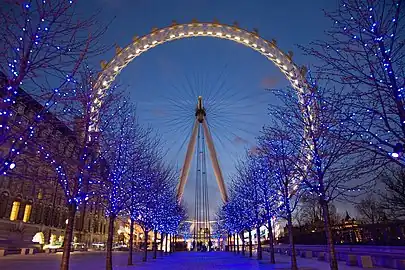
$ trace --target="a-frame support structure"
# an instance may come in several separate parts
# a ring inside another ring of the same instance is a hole
[[[211,159],[214,172],[221,195],[223,201],[226,202],[228,199],[227,191],[225,186],[221,169],[218,160],[216,151],[214,146],[213,141],[206,119],[206,112],[203,106],[202,98],[203,97],[199,96],[195,114],[196,118],[194,122],[191,137],[188,145],[186,154],[184,164],[182,168],[180,179],[177,191],[177,197],[180,201],[184,192],[184,188],[187,181],[190,169],[192,159],[195,151],[199,125],[202,125],[202,127]]]

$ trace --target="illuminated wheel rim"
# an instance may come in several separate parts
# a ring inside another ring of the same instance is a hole
[[[102,62],[102,70],[99,75],[94,88],[96,92],[91,109],[92,114],[91,117],[92,123],[90,127],[90,131],[97,131],[98,127],[98,110],[101,106],[102,100],[107,90],[111,85],[117,76],[129,63],[145,52],[161,44],[180,39],[198,37],[209,37],[230,40],[244,45],[258,52],[276,65],[285,76],[293,88],[297,90],[299,96],[310,88],[306,80],[304,72],[292,60],[292,55],[285,53],[278,48],[275,41],[269,41],[259,36],[257,32],[251,32],[235,26],[217,23],[204,23],[195,22],[187,24],[179,24],[173,23],[171,26],[159,29],[153,29],[152,32],[141,37],[135,37],[131,43],[123,49],[116,47],[116,55],[108,62]]]

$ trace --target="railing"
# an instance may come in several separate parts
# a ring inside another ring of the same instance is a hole
[[[394,269],[405,269],[405,246],[360,246],[356,245],[352,246],[348,245],[340,245],[335,247],[336,256],[339,261],[345,261],[349,265],[355,265],[362,266],[368,259],[372,265],[382,267]],[[315,257],[319,260],[328,260],[328,255],[327,246],[323,245],[296,245],[295,247],[297,256],[310,258]],[[290,249],[289,245],[277,245],[274,247],[276,253],[288,255],[290,254]],[[263,247],[263,251],[269,251],[269,247]]]

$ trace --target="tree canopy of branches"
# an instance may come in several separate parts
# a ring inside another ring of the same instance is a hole
[[[176,187],[178,176],[175,170],[164,162],[164,158],[159,140],[155,136],[145,136],[145,141],[140,147],[140,151],[132,157],[131,168],[129,174],[129,181],[127,185],[127,190],[131,193],[127,201],[125,210],[131,221],[131,228],[135,222],[141,226],[146,236],[149,231],[153,231],[155,235],[154,240],[154,257],[156,257],[156,249],[157,233],[168,236],[177,232],[181,223],[185,221],[186,217],[185,207],[176,199]],[[130,249],[130,254],[129,263],[132,264],[132,249]],[[144,260],[146,261],[147,257],[147,248],[145,248]],[[147,244],[147,237],[145,237],[145,244]],[[163,236],[160,240],[163,241]]]
[[[349,130],[350,123],[341,120],[341,116],[344,112],[344,105],[346,96],[342,88],[337,88],[332,81],[325,79],[314,80],[308,73],[308,80],[311,84],[312,89],[308,89],[308,92],[297,95],[295,89],[287,89],[273,92],[280,103],[268,109],[273,120],[265,132],[277,132],[289,137],[289,144],[300,152],[295,156],[291,155],[289,159],[292,167],[296,170],[298,182],[302,183],[301,187],[318,198],[318,202],[322,210],[323,220],[331,258],[331,269],[337,269],[337,262],[334,251],[329,210],[330,203],[337,199],[345,199],[357,195],[367,187],[373,184],[373,178],[368,179],[364,176],[370,173],[375,167],[375,162],[368,152],[364,152],[361,147],[353,143],[354,133]]]
[[[275,138],[270,141],[270,137],[261,137],[261,147],[259,147],[258,153],[248,153],[245,160],[241,161],[238,167],[231,186],[230,199],[223,207],[224,219],[225,225],[230,233],[239,233],[240,231],[256,229],[257,240],[258,244],[258,259],[261,259],[260,226],[265,225],[269,228],[270,249],[271,255],[270,259],[273,264],[275,261],[274,256],[272,228],[272,220],[274,216],[280,216],[285,218],[290,224],[290,234],[292,237],[292,213],[295,208],[299,194],[295,188],[294,171],[293,167],[288,165],[287,150],[285,143],[289,140],[280,140],[280,137]],[[294,250],[294,246],[291,237],[290,242],[292,250]],[[292,263],[296,265],[296,259],[292,255]]]
[[[7,149],[0,158],[0,172],[5,173],[14,167],[19,154],[26,150],[27,146],[35,134],[37,125],[48,116],[48,112],[58,104],[59,98],[76,86],[76,76],[82,64],[92,56],[96,55],[104,50],[98,41],[106,29],[98,24],[96,15],[85,18],[81,18],[75,11],[76,1],[57,0],[53,1],[11,1],[7,0],[2,2],[0,9],[0,75],[5,78],[0,80],[1,99],[0,108],[1,112],[0,139],[0,145],[3,149]],[[25,95],[20,87],[33,96],[43,106],[34,112],[18,111],[13,107],[16,101]],[[23,125],[13,120],[13,115],[18,113],[23,114],[28,122]]]
[[[149,132],[141,127],[136,121],[135,108],[125,101],[121,102],[117,102],[112,108],[112,112],[108,114],[108,119],[102,118],[100,128],[103,132],[98,139],[98,143],[99,151],[97,161],[100,162],[102,181],[97,193],[101,198],[101,202],[105,203],[105,207],[109,220],[109,225],[107,246],[106,269],[112,269],[112,249],[114,229],[114,224],[117,217],[125,210],[126,204],[132,195],[129,187],[131,183],[131,168],[133,165],[133,158],[141,156],[146,144],[148,141]]]
[[[292,269],[297,269],[296,254],[293,236],[292,214],[296,207],[302,194],[299,179],[299,174],[297,168],[300,153],[300,149],[296,147],[296,139],[291,134],[287,133],[282,128],[275,126],[271,127],[269,126],[264,129],[264,133],[258,140],[260,161],[262,165],[262,170],[266,172],[268,180],[272,188],[272,193],[276,195],[276,199],[278,202],[278,211],[277,215],[284,218],[287,222],[288,231],[291,256],[291,261]]]
[[[404,151],[403,147],[405,142],[405,109],[404,105],[405,75],[405,27],[404,2],[400,0],[375,1],[367,0],[340,0],[338,10],[326,14],[334,23],[332,29],[327,32],[328,36],[324,40],[314,42],[312,48],[303,48],[307,53],[321,60],[318,71],[321,76],[344,87],[348,94],[344,107],[345,111],[341,120],[349,123],[348,129],[353,133],[352,141],[374,154],[381,159],[381,163],[391,160],[404,166],[404,160],[396,157]]]
[[[386,218],[385,214],[385,210],[380,200],[382,198],[374,196],[371,195],[361,200],[355,206],[356,209],[360,215],[361,221],[362,221],[369,224],[374,224],[383,219]]]
[[[405,171],[403,167],[397,166],[388,166],[384,171],[382,177],[382,181],[385,186],[385,191],[381,192],[382,202],[382,206],[393,219],[397,219],[405,217]]]

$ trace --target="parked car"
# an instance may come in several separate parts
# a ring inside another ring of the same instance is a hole
[[[112,248],[113,251],[128,251],[129,249],[126,245],[122,244],[114,244]]]
[[[74,243],[73,246],[75,251],[88,251],[87,245],[84,243]]]
[[[99,250],[105,250],[105,243],[99,242],[95,243],[93,243],[92,246],[94,249]]]

